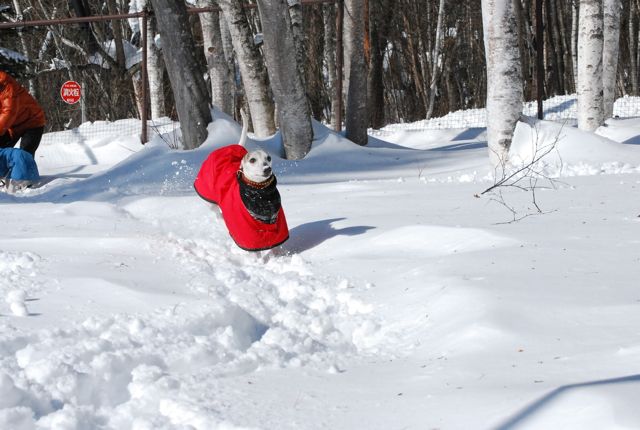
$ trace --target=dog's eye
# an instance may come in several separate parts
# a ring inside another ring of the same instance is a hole
[[[269,156],[267,156],[267,161],[270,162],[271,161],[271,157]]]
[[[254,158],[250,158],[249,162],[252,163],[252,164],[256,162],[256,159]]]

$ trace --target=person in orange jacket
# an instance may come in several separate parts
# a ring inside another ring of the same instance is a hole
[[[4,71],[0,69],[0,148],[14,147],[20,139],[20,148],[34,156],[40,143],[46,121],[43,110],[34,98],[14,78]]]

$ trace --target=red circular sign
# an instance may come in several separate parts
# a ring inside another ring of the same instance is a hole
[[[69,104],[74,104],[80,101],[81,97],[81,86],[77,82],[73,81],[66,81],[62,86],[60,90],[60,95],[63,101]]]

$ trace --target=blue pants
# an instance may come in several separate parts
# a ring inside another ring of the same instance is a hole
[[[30,153],[18,148],[2,148],[0,151],[0,177],[4,177],[15,180],[38,181],[40,177],[37,166],[33,157]]]

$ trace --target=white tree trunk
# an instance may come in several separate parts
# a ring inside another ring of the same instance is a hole
[[[148,17],[147,22],[147,74],[149,86],[150,108],[151,119],[156,119],[166,116],[165,109],[164,78],[163,76],[164,68],[164,63],[161,52],[155,42],[156,28],[153,17]]]
[[[443,21],[445,0],[440,0],[435,39],[432,61],[432,67],[430,91],[430,98],[426,118],[430,119],[433,113],[437,88],[437,84],[440,59],[440,55],[443,39]]]
[[[344,4],[345,8],[345,40],[349,40],[350,52],[348,88],[345,126],[346,138],[360,145],[366,145],[368,141],[367,127],[368,129],[367,82],[368,73],[364,50],[365,25],[364,6],[364,0],[345,0]]]
[[[578,57],[577,117],[579,129],[583,130],[592,131],[599,127],[604,122],[603,99],[603,9],[602,0],[580,0],[579,24]]]
[[[218,12],[199,13],[199,15],[203,36],[203,43],[204,53],[207,63],[211,84],[212,104],[229,115],[233,116],[233,83],[230,66],[226,59],[222,39],[219,16]],[[216,5],[214,0],[199,0],[198,7],[207,7]]]
[[[490,161],[494,167],[499,168],[506,163],[508,154],[516,124],[522,112],[523,100],[522,77],[515,10],[512,0],[482,0],[483,29],[487,70],[487,132]]]
[[[247,21],[246,15],[239,0],[217,0],[222,10],[231,35],[234,49],[239,67],[255,133],[259,137],[266,137],[275,133],[274,106],[269,89],[266,69],[259,51],[254,42],[253,35]]]
[[[636,1],[631,1],[630,4],[628,19],[628,32],[630,43],[628,44],[630,63],[631,82],[632,88],[632,95],[637,96],[638,94],[638,79],[637,48],[637,40],[635,43],[634,41],[636,33],[635,17],[638,12],[638,9]]]
[[[579,0],[571,0],[572,4],[572,15],[571,38],[571,50],[573,70],[574,85],[577,90],[578,76],[578,44],[579,22]]]
[[[604,0],[604,31],[603,54],[603,98],[604,118],[611,118],[613,114],[615,95],[619,47],[621,15],[622,4],[620,0]]]
[[[309,105],[297,61],[296,46],[290,17],[288,13],[286,0],[257,0],[263,30],[264,42],[263,51],[267,62],[271,86],[277,103],[280,127],[282,134],[286,159],[302,159],[310,150],[313,137],[313,133]]]
[[[337,129],[337,116],[340,103],[338,97],[341,97],[342,95],[337,94],[337,85],[336,60],[335,56],[336,48],[336,41],[335,24],[336,18],[335,9],[335,5],[323,5],[324,37],[324,60],[327,71],[327,85],[330,91],[331,107],[331,116],[330,120],[332,129]]]
[[[163,76],[164,70],[164,64],[160,48],[156,45],[155,41],[157,33],[157,29],[154,16],[148,16],[146,21],[147,23],[147,68],[148,88],[150,103],[150,119],[156,119],[165,116],[165,107],[164,84]],[[131,0],[129,4],[129,10],[131,13],[143,11],[148,5],[148,0]],[[138,32],[142,38],[142,32],[143,18],[129,19],[130,26],[133,32]],[[141,85],[139,76],[133,76],[132,78],[136,96],[141,95]],[[142,101],[137,101],[138,105]]]

